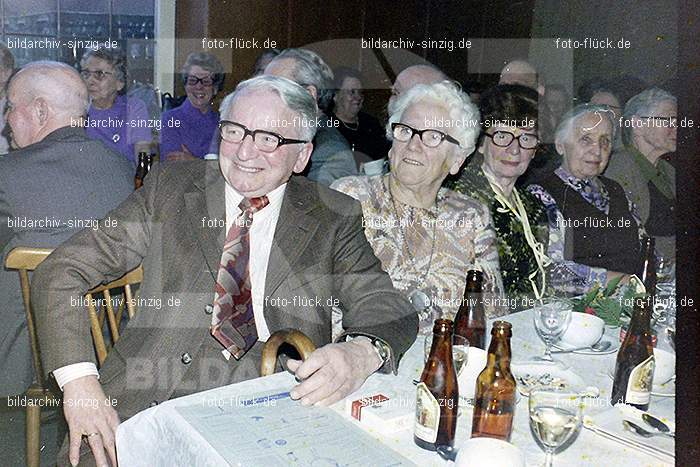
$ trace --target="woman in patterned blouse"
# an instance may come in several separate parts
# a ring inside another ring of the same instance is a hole
[[[389,273],[396,288],[405,292],[418,311],[422,333],[429,333],[435,318],[442,316],[453,317],[458,309],[463,296],[466,274],[469,269],[481,269],[485,276],[486,310],[492,316],[504,313],[501,301],[502,287],[495,238],[490,214],[485,206],[467,196],[441,186],[448,173],[456,174],[468,155],[473,151],[479,130],[478,111],[466,95],[449,81],[428,85],[417,85],[400,97],[387,125],[387,135],[392,141],[389,157],[391,170],[388,175],[365,177],[348,177],[336,181],[332,187],[359,200],[363,209],[365,233],[384,269]]]
[[[480,104],[483,126],[483,133],[478,150],[473,159],[465,166],[457,180],[447,183],[450,188],[473,197],[490,207],[496,232],[501,272],[505,290],[514,308],[529,308],[533,302],[524,298],[541,297],[546,286],[545,269],[549,261],[545,254],[548,237],[548,225],[546,212],[542,203],[532,195],[515,187],[516,181],[527,169],[534,156],[538,146],[538,94],[535,90],[519,85],[497,85],[482,95]]]

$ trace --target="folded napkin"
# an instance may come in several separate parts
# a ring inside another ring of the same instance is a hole
[[[611,409],[593,416],[584,416],[584,427],[603,437],[643,452],[666,462],[673,464],[675,457],[675,439],[663,436],[657,436],[645,438],[625,429],[623,425],[623,420],[627,420],[651,432],[655,431],[643,421],[642,416],[644,412],[628,405],[618,403]],[[675,432],[675,423],[671,420],[651,413],[668,425],[671,430]]]

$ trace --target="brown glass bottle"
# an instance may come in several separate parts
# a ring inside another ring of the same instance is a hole
[[[453,362],[452,349],[453,321],[445,319],[437,319],[434,324],[432,345],[430,353],[417,388],[417,395],[414,438],[415,443],[422,448],[434,451],[440,446],[453,446],[454,442],[458,413],[458,389],[457,376]]]
[[[455,317],[455,335],[459,335],[465,337],[468,341],[470,346],[485,349],[486,320],[485,315],[482,290],[483,282],[483,275],[481,271],[469,270],[467,274],[466,286],[464,292],[463,301]]]
[[[643,269],[641,277],[643,283],[650,300],[653,304],[656,294],[657,275],[656,270],[655,239],[652,237],[644,237],[643,244],[643,250],[644,260]]]
[[[143,185],[143,181],[146,176],[150,170],[152,163],[152,155],[145,152],[140,152],[138,155],[138,161],[135,175],[134,179],[134,183],[135,189],[139,188]]]
[[[486,368],[479,374],[476,382],[475,395],[475,405],[472,426],[472,437],[490,437],[508,441],[511,435],[516,396],[516,383],[510,369],[511,352],[510,339],[512,335],[511,324],[504,321],[495,321],[491,333],[492,337],[488,352]]]
[[[650,324],[652,305],[649,299],[636,299],[631,322],[617,355],[614,380],[611,396],[611,401],[613,405],[621,401],[642,410],[648,409],[651,393],[653,376],[655,365]]]

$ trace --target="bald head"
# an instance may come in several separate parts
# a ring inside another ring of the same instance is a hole
[[[76,70],[63,63],[48,61],[41,61],[28,64],[15,74],[8,85],[8,98],[13,108],[8,114],[8,118],[16,143],[21,147],[41,141],[45,136],[59,128],[76,125],[76,121],[85,115],[88,107],[88,92],[85,84]]]
[[[499,84],[517,84],[525,86],[535,90],[542,94],[536,69],[528,62],[523,60],[515,60],[508,63],[502,70],[500,75]]]
[[[49,61],[39,61],[27,64],[14,76],[11,82],[11,86],[16,86],[21,93],[31,99],[39,97],[45,99],[54,116],[63,119],[70,125],[70,117],[78,118],[86,114],[88,103],[88,92],[83,80],[75,69],[64,63]]]
[[[392,88],[392,94],[388,106],[388,113],[391,115],[396,102],[399,96],[418,84],[424,84],[429,85],[449,79],[442,71],[435,67],[430,65],[415,65],[408,67],[398,74]]]

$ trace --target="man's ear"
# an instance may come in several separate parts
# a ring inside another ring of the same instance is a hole
[[[313,144],[310,142],[304,144],[300,152],[298,153],[297,158],[293,167],[293,173],[299,173],[303,172],[307,165],[313,150]]]
[[[117,91],[121,91],[125,86],[125,82],[120,80],[118,83]]]
[[[49,106],[44,97],[37,97],[32,104],[34,111],[40,125],[43,126],[49,120],[50,112]]]

